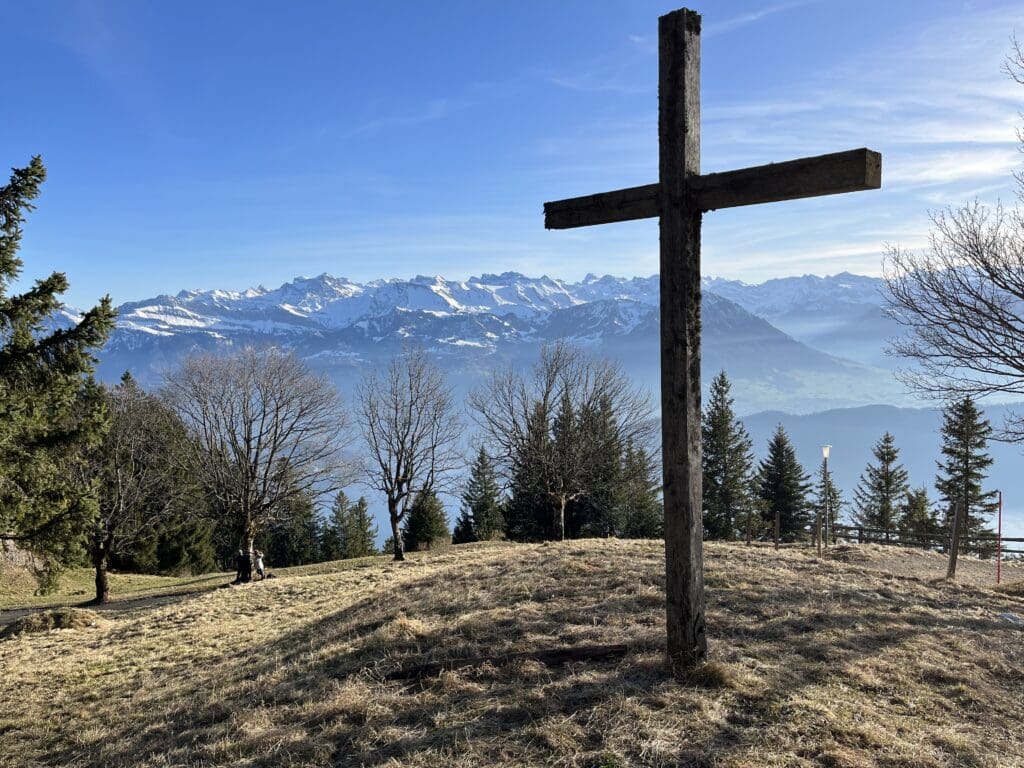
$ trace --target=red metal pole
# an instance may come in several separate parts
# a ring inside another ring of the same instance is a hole
[[[1001,581],[1001,550],[1002,528],[1002,492],[999,490],[998,502],[999,500],[998,513],[997,540],[997,567],[996,582],[998,586]]]

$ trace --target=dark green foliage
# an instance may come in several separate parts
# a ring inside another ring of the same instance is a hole
[[[823,542],[827,534],[831,536],[836,524],[840,518],[845,505],[840,488],[836,484],[831,470],[827,468],[827,462],[823,459],[816,477],[812,507],[812,512],[817,520],[820,515]]]
[[[887,431],[872,449],[876,464],[868,463],[854,492],[854,510],[853,519],[856,525],[886,531],[885,538],[897,529],[899,510],[909,490],[907,471],[898,462],[898,450],[895,446],[893,436]],[[880,538],[881,534],[865,534],[867,538]]]
[[[315,513],[313,500],[307,492],[288,497],[281,503],[288,506],[267,529],[256,536],[254,546],[264,553],[264,560],[267,567],[287,567],[320,562],[320,525]]]
[[[662,538],[664,534],[664,510],[661,495],[661,481],[658,475],[658,470],[649,451],[630,445],[626,447],[623,469],[623,483],[620,501],[621,507],[620,521],[622,526],[618,532],[623,538]]]
[[[402,533],[407,550],[411,551],[431,549],[450,541],[447,519],[442,504],[435,494],[418,494],[409,510]]]
[[[485,449],[481,448],[471,468],[469,478],[462,496],[463,507],[453,532],[453,544],[501,539],[504,533],[505,523],[496,472],[493,464]]]
[[[343,492],[339,492],[332,505],[331,514],[321,533],[321,560],[347,559],[370,556],[378,553],[375,544],[378,530],[369,512],[365,497],[360,497],[357,502],[351,503]]]
[[[923,486],[916,489],[910,490],[901,509],[897,527],[910,544],[926,545],[927,540],[913,537],[905,534],[925,534],[935,536],[941,535],[942,528],[938,516],[929,499],[927,488]]]
[[[596,407],[584,407],[577,418],[577,428],[586,435],[585,460],[581,462],[582,494],[571,504],[568,523],[570,537],[605,537],[617,535],[623,528],[625,508],[623,501],[626,480],[624,463],[625,448],[620,441],[612,399],[605,397],[600,399]]]
[[[993,429],[970,397],[950,403],[943,411],[942,448],[943,461],[937,462],[939,473],[936,479],[936,487],[942,502],[945,530],[950,530],[954,516],[954,504],[960,501],[965,502],[966,516],[965,530],[961,532],[963,536],[975,536],[994,533],[987,525],[987,517],[995,513],[998,506],[996,491],[983,491],[983,485],[992,460],[987,451],[987,444]]]
[[[805,535],[805,529],[810,521],[810,508],[807,498],[810,487],[809,478],[797,460],[794,449],[784,428],[779,424],[769,444],[768,456],[759,466],[759,494],[764,503],[761,509],[765,524],[773,531],[777,519],[779,523],[780,540],[793,541]]]
[[[93,352],[101,347],[113,326],[114,312],[107,296],[73,327],[44,332],[61,306],[60,295],[68,289],[67,277],[58,272],[38,281],[23,294],[8,296],[7,291],[21,273],[23,264],[18,254],[26,214],[31,211],[46,175],[41,159],[35,156],[27,167],[13,170],[9,183],[0,189],[0,479],[0,537],[11,539],[47,558],[52,576],[61,565],[81,556],[82,532],[97,510],[88,485],[79,481],[83,453],[96,445],[106,426],[102,391],[88,380],[95,363]]]
[[[551,439],[547,410],[538,402],[532,410],[527,423],[524,443],[514,458],[509,502],[506,507],[505,530],[510,539],[520,541],[536,541],[551,538],[555,531],[554,520],[557,511],[554,506],[554,500],[545,490],[545,477],[547,473],[544,457],[550,453]]]
[[[704,534],[706,538],[732,540],[744,526],[752,506],[751,487],[754,460],[751,441],[742,422],[736,417],[730,392],[731,384],[722,370],[711,383],[709,403],[702,417],[703,511]]]

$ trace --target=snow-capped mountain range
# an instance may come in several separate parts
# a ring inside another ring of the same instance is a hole
[[[113,380],[125,370],[150,383],[191,352],[273,343],[290,349],[348,390],[362,371],[385,360],[410,341],[433,351],[461,388],[469,388],[498,364],[528,364],[543,343],[563,337],[619,360],[638,382],[654,387],[658,380],[658,276],[627,278],[589,275],[578,283],[508,272],[458,280],[424,276],[361,283],[324,274],[313,278],[297,278],[275,289],[185,291],[120,305],[117,328],[101,356],[100,377]],[[845,273],[831,277],[786,278],[755,285],[713,278],[704,279],[704,368],[711,372],[724,368],[735,381],[737,401],[742,409],[787,408],[801,411],[878,402],[901,404],[905,398],[889,373],[878,366],[891,324],[881,313],[880,280]]]

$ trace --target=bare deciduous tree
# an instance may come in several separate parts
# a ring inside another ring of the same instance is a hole
[[[595,435],[581,423],[574,423],[580,414],[597,413],[603,408],[613,415],[611,426],[619,445],[648,446],[656,430],[649,396],[634,387],[617,362],[589,358],[578,349],[563,341],[543,347],[539,361],[528,375],[511,368],[492,373],[489,381],[470,395],[471,411],[504,478],[510,482],[519,467],[528,462],[538,491],[551,499],[556,510],[554,528],[557,538],[565,538],[565,512],[569,503],[586,495],[591,459],[600,448],[594,442]],[[539,440],[536,433],[539,422],[550,430],[549,439]]]
[[[1024,212],[1020,208],[988,207],[976,202],[934,214],[928,248],[918,253],[895,247],[889,248],[884,265],[889,315],[904,328],[904,335],[890,341],[889,354],[903,356],[917,365],[899,373],[901,379],[922,396],[945,401],[999,395],[1024,395]],[[1003,71],[1024,85],[1024,49],[1016,39]],[[1024,441],[1024,417],[1009,415],[1000,438]],[[1017,174],[1018,196],[1024,199],[1024,176]]]
[[[454,408],[450,386],[441,372],[420,349],[410,349],[393,359],[384,373],[368,373],[357,390],[358,417],[369,453],[367,473],[369,485],[386,496],[394,546],[394,560],[404,560],[404,547],[401,524],[416,496],[444,490],[450,480],[450,473],[463,463],[458,448],[461,425]]]
[[[274,349],[258,350],[249,348],[229,357],[208,355],[192,357],[166,379],[165,396],[185,424],[196,445],[185,455],[188,467],[207,492],[217,514],[229,517],[239,536],[241,549],[249,551],[256,534],[287,516],[292,501],[306,495],[318,497],[334,493],[349,479],[350,464],[345,461],[343,451],[349,440],[347,415],[333,386],[325,378],[314,375],[296,356]]]

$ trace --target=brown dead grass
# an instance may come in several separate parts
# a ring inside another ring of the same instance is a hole
[[[211,592],[143,614],[128,614],[86,631],[23,635],[1,643],[0,765],[156,766],[716,766],[887,766],[1024,766],[1024,632],[999,614],[1024,614],[1024,600],[1015,594],[889,572],[870,558],[818,559],[805,550],[709,544],[706,549],[710,659],[684,681],[672,680],[663,667],[663,544],[593,539],[562,544],[456,548],[399,565],[378,561],[367,567]],[[627,642],[632,650],[621,660],[551,668],[530,660],[451,672],[419,682],[384,682],[383,676],[404,665],[556,647]]]
[[[37,612],[19,619],[0,630],[0,639],[10,638],[24,634],[37,634],[54,630],[79,629],[101,626],[105,624],[105,620],[93,611],[74,608],[60,608],[55,610]]]

